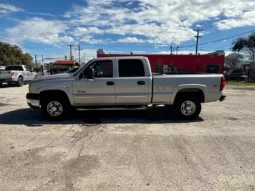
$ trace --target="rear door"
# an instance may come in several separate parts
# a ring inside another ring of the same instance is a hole
[[[149,90],[150,80],[151,80],[150,76],[146,76],[146,74],[144,64],[142,60],[136,59],[120,59],[117,64],[118,68],[118,75],[116,81],[116,104],[121,105],[147,105],[149,102]]]

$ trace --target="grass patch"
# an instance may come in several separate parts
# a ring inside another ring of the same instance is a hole
[[[255,86],[255,82],[245,82],[233,81],[229,81],[225,83],[227,84],[225,85],[229,85],[242,86]]]

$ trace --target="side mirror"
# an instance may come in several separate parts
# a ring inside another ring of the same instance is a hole
[[[93,68],[90,68],[88,71],[88,73],[86,77],[88,78],[86,79],[94,79],[95,77],[95,72]]]

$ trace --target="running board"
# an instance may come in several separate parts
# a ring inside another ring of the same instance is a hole
[[[86,108],[87,107],[83,108],[76,108],[76,110],[81,111],[117,111],[115,110],[119,111],[123,111],[123,110],[127,111],[130,110],[128,111],[133,110],[145,110],[148,108],[144,106],[142,107],[128,107],[130,108],[126,107],[110,107],[106,108],[108,107],[103,108],[105,107],[99,108],[88,108],[90,107]]]

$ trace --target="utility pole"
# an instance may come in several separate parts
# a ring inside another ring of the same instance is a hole
[[[37,67],[37,57],[35,53],[35,64]]]
[[[173,49],[172,45],[171,47],[170,45],[171,54],[172,56]]]
[[[70,60],[72,60],[72,47],[76,45],[70,45],[72,44],[68,45],[70,48]]]
[[[200,32],[204,30],[199,28],[195,30],[193,30],[197,32],[197,35],[194,37],[197,39],[196,42],[196,55],[198,55],[198,46],[199,38],[202,38],[202,36],[200,36]]]
[[[177,46],[176,51],[176,56],[178,54],[179,46]]]
[[[43,58],[44,55],[42,53],[42,66],[44,62],[44,56]]]
[[[80,53],[81,49],[80,45],[77,45],[79,53],[79,64],[81,64],[81,60]],[[75,50],[76,50],[76,49],[75,48]]]

